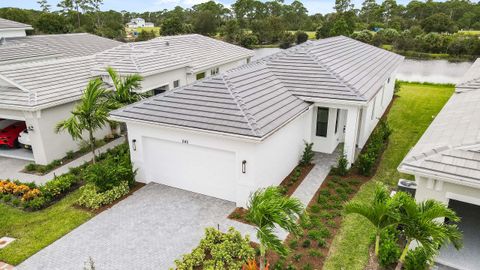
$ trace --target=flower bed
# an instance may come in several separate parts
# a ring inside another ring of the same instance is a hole
[[[103,205],[110,203],[129,193],[129,187],[134,184],[134,173],[131,166],[127,144],[122,144],[98,156],[96,164],[86,163],[76,168],[71,168],[70,172],[55,178],[42,185],[38,186],[33,183],[22,183],[18,181],[2,180],[0,187],[0,200],[4,203],[30,211],[43,209],[58,201],[69,193],[83,185],[86,182],[90,182],[89,187],[85,188],[92,197],[82,196],[84,205],[92,206],[91,209],[96,209]],[[91,185],[96,185],[93,193]],[[123,183],[122,182],[127,182],[127,189]]]
[[[38,175],[44,175],[52,171],[57,168],[62,166],[90,152],[90,147],[86,146],[76,151],[71,151],[67,152],[65,157],[61,159],[52,161],[52,162],[46,165],[41,165],[33,163],[26,165],[22,172],[27,173]],[[103,139],[96,141],[96,147],[97,149],[103,146],[119,137],[120,136],[108,136]]]

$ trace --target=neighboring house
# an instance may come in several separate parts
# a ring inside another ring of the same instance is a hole
[[[205,71],[205,76],[210,76],[211,69],[218,71],[237,66],[246,62],[253,55],[252,51],[206,37],[195,35],[164,37],[146,42],[126,44],[89,34],[66,34],[64,35],[47,35],[7,38],[0,48],[0,119],[26,121],[32,146],[32,152],[21,149],[0,149],[0,156],[4,156],[32,160],[39,164],[46,164],[65,156],[66,152],[78,149],[78,142],[73,141],[68,133],[55,134],[54,127],[60,121],[69,117],[76,103],[81,97],[88,82],[95,77],[102,77],[108,87],[110,82],[105,70],[108,65],[118,70],[120,75],[139,74],[145,77],[141,91],[149,91],[153,93],[174,88],[196,79],[192,71]],[[98,132],[97,137],[102,137],[109,133],[109,126]]]
[[[133,29],[141,27],[154,27],[154,24],[150,22],[146,22],[143,18],[134,18],[133,20],[132,18],[130,22],[126,24],[128,28],[132,28]]]
[[[143,182],[156,182],[235,202],[240,206],[244,206],[251,192],[259,188],[279,184],[297,164],[304,147],[304,141],[314,142],[314,151],[332,153],[341,142],[350,165],[354,161],[356,152],[362,147],[392,99],[396,72],[404,57],[345,37],[336,37],[316,41],[310,41],[224,73],[136,103],[111,113],[111,119],[126,122],[128,128],[132,162],[138,170],[137,180]]]
[[[26,31],[29,30],[33,30],[32,26],[30,25],[25,24],[5,19],[1,18],[0,19],[0,39],[4,38],[17,37],[22,37],[26,36]],[[4,41],[0,40],[0,43]]]
[[[453,264],[460,269],[478,269],[480,249],[480,199],[480,60],[478,59],[464,77],[461,83],[457,84],[455,92],[415,146],[411,150],[399,166],[398,170],[403,173],[414,175],[417,184],[416,197],[418,201],[433,199],[443,202],[456,211],[461,216],[462,220],[460,227],[464,232],[465,246],[460,252],[453,251],[453,249],[442,251],[440,261],[445,264]]]
[[[156,94],[182,86],[207,77],[221,73],[249,62],[254,53],[250,50],[218,40],[197,34],[160,37],[143,42],[128,43],[103,52],[96,56],[97,61],[102,64],[93,70],[93,74],[101,76],[108,82],[108,75],[104,66],[110,66],[117,70],[121,75],[139,74],[144,77],[141,91]]]

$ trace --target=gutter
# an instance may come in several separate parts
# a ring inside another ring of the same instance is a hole
[[[427,178],[432,178],[451,183],[458,185],[470,187],[480,189],[480,180],[475,180],[474,178],[470,179],[460,176],[456,178],[451,175],[445,173],[437,172],[431,171],[433,170],[424,169],[405,164],[401,164],[397,169],[399,172],[408,174],[412,175],[416,175]],[[458,180],[458,178],[463,178],[463,180]]]
[[[259,143],[262,142],[279,130],[294,120],[298,117],[304,114],[310,110],[314,105],[310,105],[309,107],[295,115],[281,125],[271,131],[265,135],[261,137],[255,137],[251,136],[228,133],[217,131],[208,130],[196,128],[186,127],[176,125],[161,123],[153,123],[149,121],[123,117],[119,116],[111,115],[108,118],[115,121],[122,122],[126,122],[144,124],[153,127],[162,127],[171,129],[188,131],[193,132],[199,132],[204,134],[213,135],[217,135],[225,137],[233,138],[255,143]]]

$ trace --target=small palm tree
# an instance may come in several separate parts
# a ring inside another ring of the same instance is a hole
[[[140,100],[145,97],[144,95],[135,91],[141,87],[141,82],[143,79],[140,75],[136,74],[127,76],[125,78],[121,78],[116,71],[112,68],[108,66],[107,71],[109,75],[112,80],[115,90],[109,93],[111,99],[115,101],[116,108],[118,108],[131,104]]]
[[[247,221],[255,224],[258,238],[260,242],[260,269],[265,270],[265,260],[266,250],[270,249],[278,253],[282,256],[288,255],[288,250],[274,232],[276,226],[282,228],[292,234],[297,235],[301,232],[300,226],[297,222],[298,219],[303,217],[305,208],[303,204],[298,199],[283,196],[278,187],[270,187],[258,190],[251,195],[246,216]]]
[[[462,246],[462,235],[455,224],[446,224],[442,221],[447,217],[450,221],[457,222],[460,220],[456,213],[440,202],[433,200],[427,200],[423,202],[417,203],[412,197],[405,193],[399,192],[393,199],[399,210],[400,216],[400,223],[402,226],[402,232],[406,238],[406,244],[399,259],[398,263],[395,269],[398,270],[402,269],[409,248],[412,241],[416,241],[420,244],[427,254],[436,254],[441,246],[450,242],[454,244],[455,248],[460,249]]]
[[[374,225],[376,232],[375,250],[375,254],[378,258],[379,250],[380,236],[382,231],[388,227],[397,224],[399,220],[399,216],[397,212],[393,206],[390,202],[389,190],[385,186],[381,184],[377,184],[374,195],[373,201],[370,203],[350,202],[345,205],[345,209],[347,214],[353,213],[358,214],[366,218],[370,223]]]
[[[112,104],[106,97],[107,90],[103,88],[103,82],[98,78],[90,81],[87,86],[80,102],[75,107],[70,117],[58,123],[55,129],[55,132],[67,131],[71,135],[74,140],[83,140],[83,136],[84,132],[88,132],[88,143],[90,146],[93,157],[93,162],[96,163],[95,142],[94,132],[98,129],[103,128],[109,121],[107,117],[112,108]]]

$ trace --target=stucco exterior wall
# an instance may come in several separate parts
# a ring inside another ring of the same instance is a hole
[[[191,83],[195,81],[196,81],[196,75],[200,73],[205,72],[205,76],[208,77],[212,75],[211,71],[215,68],[219,67],[219,74],[224,72],[228,70],[242,65],[247,63],[247,58],[243,59],[226,63],[221,65],[209,67],[191,74],[187,75],[187,83]]]
[[[73,110],[75,103],[68,103],[36,112],[24,112],[25,119],[27,127],[32,127],[34,131],[30,131],[29,134],[32,144],[32,150],[37,164],[45,165],[55,160],[65,156],[66,152],[78,150],[80,147],[80,141],[73,141],[70,135],[66,132],[55,133],[55,127],[57,123],[69,117],[72,110]],[[110,133],[110,127],[107,125],[104,129],[100,130],[95,133],[95,137],[99,139],[104,137]]]
[[[361,121],[358,139],[357,144],[359,148],[363,148],[371,133],[378,123],[391,101],[393,97],[394,88],[395,82],[395,73],[390,78],[390,79],[385,82],[384,86],[369,102],[367,106],[362,108],[361,117]]]
[[[189,145],[198,146],[226,151],[235,153],[235,168],[236,198],[237,206],[245,206],[250,194],[259,188],[279,184],[293,169],[298,163],[300,155],[304,147],[303,142],[306,138],[305,125],[309,124],[308,114],[304,114],[286,125],[280,130],[261,142],[217,134],[212,134],[191,130],[150,125],[146,124],[127,122],[127,126],[129,133],[129,142],[131,154],[131,158],[134,168],[138,170],[136,175],[137,181],[148,183],[156,179],[149,179],[148,170],[145,164],[144,141],[154,138],[179,143],[187,141]],[[246,169],[244,174],[242,171],[242,161],[246,161]]]
[[[448,204],[449,200],[452,199],[463,202],[478,205],[480,205],[480,184],[476,187],[462,185],[444,181],[439,179],[433,178],[422,177],[417,175],[415,178],[417,184],[416,199],[418,201],[423,201],[429,199],[434,199],[443,203]]]
[[[317,152],[327,153],[331,153],[335,150],[339,143],[343,142],[344,138],[344,127],[346,123],[346,112],[344,109],[336,108],[333,106],[329,106],[329,112],[327,132],[327,136],[325,137],[316,136],[317,110],[318,107],[314,107],[312,111],[312,115],[310,121],[312,127],[310,137],[311,135],[311,140],[314,144],[312,149]],[[339,119],[338,123],[337,132],[335,132],[335,125],[336,121],[337,113],[339,114]]]

